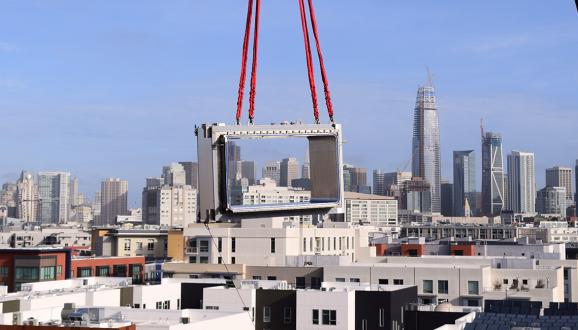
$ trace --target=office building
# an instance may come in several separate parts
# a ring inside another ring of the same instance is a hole
[[[255,162],[253,161],[241,161],[240,164],[241,174],[241,178],[245,178],[248,180],[248,184],[251,185],[255,184],[256,180],[256,175]]]
[[[179,162],[183,167],[185,171],[186,179],[186,185],[190,185],[193,189],[197,189],[198,185],[198,163],[196,162],[184,161],[183,162]]]
[[[299,164],[296,158],[286,158],[281,161],[280,166],[280,186],[287,187],[291,187],[292,180],[299,178]]]
[[[546,170],[546,186],[555,187],[565,187],[568,201],[573,199],[572,174],[572,168],[566,167],[554,166],[556,167],[548,168]]]
[[[17,212],[16,216],[20,219],[24,220],[27,222],[36,222],[38,200],[37,189],[36,185],[34,181],[34,177],[32,173],[26,171],[22,171],[19,179],[17,182]]]
[[[387,189],[385,185],[385,174],[387,174],[380,170],[373,170],[373,193],[376,195],[387,196]]]
[[[181,185],[175,186],[164,185],[160,186],[146,187],[143,190],[143,209],[142,217],[143,222],[147,224],[171,227],[185,227],[190,224],[196,222],[197,198],[197,190],[188,185]]]
[[[475,159],[475,153],[472,149],[465,151],[453,151],[453,216],[466,216],[465,205],[468,204],[471,209],[476,209],[476,198],[475,194],[476,190]]]
[[[62,172],[39,172],[37,177],[38,189],[38,198],[39,202],[38,207],[39,212],[37,219],[38,222],[42,224],[59,223],[67,223],[70,206],[69,191],[70,173]]]
[[[358,224],[358,223],[367,224],[378,227],[387,226],[397,226],[398,212],[398,202],[394,197],[351,192],[345,192],[345,218],[347,222]]]
[[[162,175],[165,185],[173,186],[184,185],[186,184],[186,173],[185,169],[183,165],[179,163],[172,163],[169,165],[163,167],[163,175]]]
[[[482,137],[482,214],[488,216],[499,215],[505,206],[504,201],[505,197],[504,178],[504,172],[502,148],[502,139],[500,134],[491,132],[487,132]]]
[[[240,161],[241,159],[241,147],[237,145],[234,141],[228,141],[227,146],[227,151],[226,149],[227,155],[227,159],[229,162],[233,162]]]
[[[280,187],[280,162],[278,161],[269,161],[264,165],[262,169],[261,178],[269,178],[275,181],[276,185]]]
[[[128,209],[127,205],[128,197],[128,181],[125,180],[109,178],[101,183],[101,211],[98,225],[104,226],[107,225],[114,225],[116,222],[116,217],[119,215],[128,215]]]
[[[513,151],[508,157],[508,184],[509,192],[508,196],[509,200],[509,205],[512,211],[516,213],[534,213],[535,211],[536,192],[535,179],[534,154],[526,152]]]
[[[452,216],[454,212],[454,196],[453,198],[454,190],[454,184],[444,180],[442,180],[441,185],[441,214],[444,216]]]
[[[304,160],[304,164],[302,165],[301,174],[301,178],[304,179],[311,179],[310,176],[310,165],[309,150],[307,149]]]
[[[430,184],[426,181],[419,177],[415,177],[410,180],[406,181],[401,184],[401,202],[399,205],[401,210],[409,211],[411,213],[431,213],[431,197],[428,195],[431,191]]]
[[[430,193],[422,195],[421,199],[427,198],[431,198],[431,213],[441,213],[441,169],[440,146],[440,137],[436,99],[433,86],[429,82],[428,86],[423,86],[418,89],[414,114],[412,150],[412,173],[413,177],[422,177],[430,186]]]
[[[536,212],[541,214],[556,215],[563,217],[566,217],[567,201],[566,187],[555,187],[547,186],[537,192],[536,203]]]
[[[383,195],[389,196],[400,197],[400,192],[401,186],[403,182],[411,180],[412,176],[412,172],[406,172],[397,170],[399,171],[384,173],[378,170],[377,173],[374,171],[374,189],[379,189],[381,192],[385,191]],[[378,192],[373,192],[376,194],[381,194]],[[377,188],[375,188],[375,184],[377,184]],[[377,181],[375,176],[377,174]]]
[[[371,188],[367,184],[367,171],[365,168],[355,167],[348,165],[344,165],[344,174],[347,170],[348,175],[346,184],[345,185],[345,191],[348,191],[362,193],[371,193]]]

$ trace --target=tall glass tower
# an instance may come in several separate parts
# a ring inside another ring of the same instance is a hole
[[[466,201],[472,210],[476,210],[476,193],[475,170],[475,152],[472,150],[468,150],[464,151],[453,151],[453,216],[467,216],[466,207]]]
[[[500,134],[491,132],[486,132],[482,137],[482,214],[488,216],[499,215],[505,207],[504,170],[502,148],[502,139]]]
[[[412,152],[412,175],[415,177],[422,177],[430,186],[430,192],[422,197],[430,196],[428,201],[422,198],[422,212],[441,213],[441,181],[440,138],[438,118],[434,89],[430,82],[427,86],[418,87],[414,116]]]

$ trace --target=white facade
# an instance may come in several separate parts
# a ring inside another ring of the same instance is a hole
[[[38,191],[38,199],[39,201],[37,222],[44,224],[53,223],[66,223],[68,220],[68,214],[70,206],[69,193],[69,187],[70,173],[64,172],[39,172],[37,177]]]
[[[158,189],[158,193],[157,202],[159,207],[158,218],[158,223],[154,222],[151,224],[157,224],[161,226],[178,227],[185,227],[196,222],[197,191],[190,186],[186,185],[182,185],[178,186],[163,186]]]
[[[398,201],[393,198],[382,196],[358,193],[346,192],[345,195],[346,221],[352,223],[359,223],[370,224],[374,226],[397,226],[398,222]]]
[[[163,176],[164,184],[171,186],[182,185],[186,185],[186,172],[183,165],[178,163],[173,163],[168,166],[163,166]]]
[[[97,225],[111,225],[115,224],[116,218],[119,215],[126,215],[128,211],[127,202],[128,204],[128,181],[125,180],[109,178],[101,183],[101,204],[100,223]]]
[[[292,180],[299,178],[299,164],[296,158],[286,158],[281,161],[280,166],[280,180],[279,185],[285,187],[292,187]]]
[[[28,222],[36,222],[36,217],[38,200],[37,189],[32,173],[23,171],[20,178],[17,183],[17,217]]]
[[[296,301],[297,311],[296,328],[306,330],[331,329],[342,330],[355,329],[355,291],[351,290],[327,291],[305,290],[298,290]],[[324,325],[322,318],[323,311],[329,311],[335,315],[334,325]],[[313,319],[313,311],[318,310],[318,318],[316,324]]]

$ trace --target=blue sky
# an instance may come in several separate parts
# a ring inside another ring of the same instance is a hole
[[[238,0],[186,1],[137,0],[75,1],[71,0],[37,1],[8,0],[0,2],[0,86],[1,140],[0,182],[15,179],[20,170],[67,170],[79,177],[82,192],[93,195],[101,179],[111,176],[129,179],[131,207],[138,205],[145,176],[160,175],[162,164],[195,158],[193,125],[205,122],[233,122],[235,108],[246,2]],[[442,177],[451,179],[451,151],[474,148],[480,161],[479,119],[483,116],[487,129],[503,133],[505,153],[513,149],[536,152],[537,185],[544,184],[544,168],[555,165],[572,165],[578,156],[578,17],[573,1],[514,0],[510,1],[372,1],[316,0],[316,11],[337,120],[345,125],[345,161],[371,169],[393,170],[404,167],[410,158],[412,113],[417,86],[426,80],[426,65],[432,70],[438,97],[443,160]],[[262,1],[260,52],[255,120],[259,123],[299,119],[312,122],[312,115],[297,1]]]

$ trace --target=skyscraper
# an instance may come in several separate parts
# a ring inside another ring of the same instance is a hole
[[[472,150],[468,150],[464,151],[453,151],[453,216],[466,216],[465,207],[467,203],[471,209],[475,210],[476,197],[475,196],[476,189],[475,170],[475,152]]]
[[[373,170],[373,193],[376,195],[386,196],[387,194],[387,190],[388,190],[385,184],[385,173],[380,170]]]
[[[508,155],[508,178],[509,182],[508,186],[509,190],[509,203],[513,212],[517,213],[534,213],[535,211],[536,192],[535,181],[534,154],[526,152],[512,151],[510,155]]]
[[[571,201],[573,197],[572,182],[572,168],[566,167],[554,166],[556,167],[548,168],[546,170],[546,186],[555,187],[565,187],[566,191],[567,199]]]
[[[302,165],[301,174],[301,178],[304,179],[310,179],[310,165],[309,150],[307,149],[304,160],[304,164]]]
[[[233,141],[229,141],[227,144],[227,160],[231,162],[236,161],[240,161],[241,159],[241,148]]]
[[[448,217],[454,215],[454,202],[453,198],[454,190],[454,184],[447,181],[442,180],[441,185],[441,214]]]
[[[263,166],[262,171],[261,178],[269,178],[274,180],[277,186],[281,185],[280,184],[280,162],[278,161],[269,161]]]
[[[38,200],[37,189],[36,185],[34,181],[34,177],[32,173],[26,171],[22,171],[19,179],[17,182],[17,217],[28,222],[35,222],[36,220]]]
[[[487,132],[482,137],[482,214],[488,216],[499,215],[505,206],[504,172],[502,148],[502,139],[500,134],[491,132]]]
[[[536,212],[543,214],[556,214],[564,217],[566,216],[567,202],[567,196],[565,187],[559,187],[547,186],[537,192],[536,203]]]
[[[116,217],[119,215],[128,215],[128,209],[127,205],[128,195],[128,181],[124,180],[109,178],[101,183],[101,208],[100,223],[97,225],[111,225],[116,224]]]
[[[163,174],[164,184],[171,186],[186,185],[186,173],[183,165],[178,163],[172,163],[169,165],[163,167]]]
[[[281,161],[280,166],[280,186],[287,187],[291,187],[292,180],[299,178],[299,164],[296,158],[286,158]]]
[[[440,136],[436,100],[433,87],[430,82],[427,86],[418,87],[414,116],[412,151],[412,176],[423,178],[430,186],[431,208],[431,213],[440,213],[441,209],[441,174],[440,143]]]
[[[197,189],[198,175],[198,163],[196,162],[184,161],[183,162],[179,162],[184,168],[186,176],[186,185],[190,185],[193,189]]]
[[[39,201],[37,222],[44,224],[55,223],[66,223],[68,219],[68,215],[70,206],[69,193],[69,189],[70,173],[64,172],[38,172],[38,199]]]

